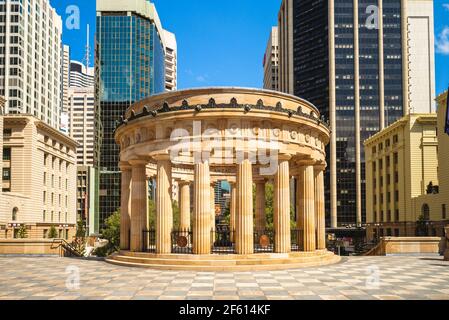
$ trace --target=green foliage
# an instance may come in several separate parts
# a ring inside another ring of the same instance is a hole
[[[18,231],[17,235],[19,239],[23,239],[27,238],[27,231],[26,226],[22,225],[18,230]]]
[[[120,209],[109,217],[105,222],[105,227],[101,232],[104,239],[108,240],[108,244],[104,247],[95,249],[94,254],[100,257],[104,257],[109,255],[119,250],[120,250]]]
[[[50,239],[54,239],[58,237],[58,234],[56,229],[55,226],[52,225],[49,231],[48,238]]]
[[[148,201],[148,219],[150,228],[155,228],[156,224],[156,204],[154,200],[150,199]],[[173,201],[172,203],[173,217],[173,227],[174,229],[178,229],[180,225],[180,211],[179,206],[177,201]]]
[[[86,229],[83,221],[81,220],[80,219],[77,223],[76,236],[76,238],[85,238],[86,236]]]

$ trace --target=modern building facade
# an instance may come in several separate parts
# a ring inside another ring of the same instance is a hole
[[[26,228],[27,238],[39,239],[48,237],[49,231],[53,225],[58,233],[58,237],[69,240],[76,233],[76,196],[75,192],[76,170],[76,142],[42,121],[32,116],[12,114],[0,117],[0,123],[4,123],[1,131],[0,148],[2,152],[2,189],[0,195],[0,238],[16,238],[20,228]]]
[[[415,211],[412,199],[426,194],[430,184],[438,185],[438,150],[437,127],[437,114],[409,114],[365,141],[366,165],[366,188],[367,226],[369,239],[385,236],[415,236],[416,226],[420,214]]]
[[[62,19],[51,6],[49,0],[36,0],[34,1],[1,1],[0,7],[0,95],[5,97],[7,102],[5,108],[7,114],[27,114],[32,115],[59,130],[62,101],[62,42],[61,38],[62,32]]]
[[[263,85],[264,89],[279,91],[279,49],[278,26],[272,28],[268,41],[266,50],[263,61],[264,73],[264,83]]]
[[[329,121],[333,129],[328,154],[328,169],[326,175],[326,204],[329,223],[334,228],[341,225],[361,225],[366,221],[365,194],[365,162],[362,142],[408,113],[430,112],[433,107],[434,87],[433,0],[338,0],[283,0],[279,14],[280,70],[280,90],[302,97],[312,102]]]
[[[99,170],[99,188],[100,224],[120,207],[120,186],[119,149],[114,140],[114,131],[117,123],[124,114],[127,108],[133,103],[157,93],[165,92],[165,59],[163,31],[155,6],[147,0],[126,1],[110,0],[97,0],[96,54],[95,52],[96,68],[95,92],[98,96],[96,107],[96,112],[99,117],[96,121],[96,158],[95,163]]]
[[[164,35],[165,57],[165,91],[176,91],[177,89],[177,43],[175,34],[171,33],[166,30],[163,31]]]
[[[93,88],[95,84],[94,71],[94,67],[86,66],[82,63],[77,61],[72,60],[70,63],[70,67],[69,88]]]

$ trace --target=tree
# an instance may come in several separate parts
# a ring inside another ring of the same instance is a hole
[[[48,238],[50,239],[54,239],[58,237],[58,234],[56,229],[55,226],[51,226],[50,230],[49,231]]]
[[[23,224],[18,230],[18,231],[17,235],[19,239],[23,239],[27,238],[27,230],[25,226]]]
[[[76,238],[85,238],[86,236],[86,229],[83,221],[81,220],[80,219],[77,223]]]
[[[108,241],[108,244],[103,247],[95,249],[95,255],[100,257],[104,257],[109,255],[115,252],[120,250],[120,220],[121,218],[120,209],[112,215],[106,219],[105,224],[105,228],[101,232],[104,239]]]

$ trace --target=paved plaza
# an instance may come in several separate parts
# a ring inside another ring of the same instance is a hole
[[[162,271],[114,266],[101,261],[97,261],[50,257],[0,257],[0,273],[2,280],[0,288],[0,300],[9,299],[38,299],[65,300],[70,299],[95,300],[99,299],[170,300],[178,299],[195,300],[246,300],[250,299],[265,300],[281,299],[286,300],[335,300],[340,299],[369,300],[420,299],[449,300],[449,262],[445,262],[438,256],[417,257],[413,256],[401,257],[355,257],[345,258],[341,263],[331,266],[285,271],[261,272],[237,272],[231,273]]]

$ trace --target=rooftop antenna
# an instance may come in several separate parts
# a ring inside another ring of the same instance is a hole
[[[87,25],[87,40],[85,48],[85,55],[84,60],[86,67],[86,73],[89,68],[90,66],[90,45],[89,41],[90,37],[90,27],[88,23]]]

